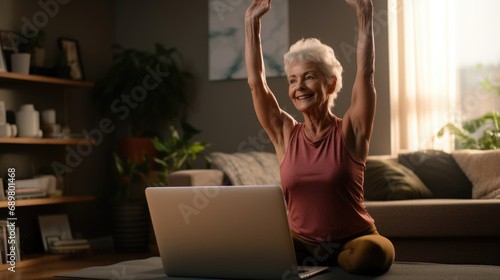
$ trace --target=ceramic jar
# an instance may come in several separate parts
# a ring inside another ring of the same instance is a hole
[[[26,104],[21,106],[20,110],[16,114],[16,119],[18,130],[19,137],[42,137],[42,132],[40,129],[40,116],[38,111],[36,111],[33,104]]]

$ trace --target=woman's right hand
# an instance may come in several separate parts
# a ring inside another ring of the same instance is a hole
[[[254,0],[247,10],[245,15],[246,19],[261,19],[271,8],[271,0]]]

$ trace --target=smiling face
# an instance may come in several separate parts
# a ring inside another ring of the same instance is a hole
[[[334,86],[335,84],[329,83],[317,63],[306,61],[298,61],[290,65],[288,76],[289,90],[289,96],[297,109],[304,113],[320,109],[328,109],[329,105],[329,97],[333,92]]]

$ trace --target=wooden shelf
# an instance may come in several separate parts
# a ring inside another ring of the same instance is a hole
[[[69,203],[80,202],[91,201],[95,200],[95,196],[69,196],[54,198],[43,198],[25,199],[15,200],[15,207],[28,206],[45,205],[52,204],[56,204]],[[8,201],[0,201],[0,208],[4,208],[8,207]]]
[[[25,138],[15,137],[13,138],[0,138],[0,144],[28,144],[51,145],[73,145],[89,143],[90,144],[94,144],[94,141],[87,139],[82,138],[78,139],[74,138],[70,139],[54,138]]]
[[[12,81],[27,82],[48,84],[64,86],[69,87],[77,87],[90,88],[94,86],[94,82],[83,81],[79,81],[66,79],[51,77],[36,75],[29,75],[17,73],[7,72],[0,72],[0,81]]]
[[[16,269],[36,265],[58,261],[69,257],[71,256],[66,254],[56,255],[40,254],[36,254],[34,255],[29,255],[25,257],[21,254],[21,260],[20,262],[16,262]],[[7,270],[10,265],[11,264],[0,264],[0,269],[5,270]]]

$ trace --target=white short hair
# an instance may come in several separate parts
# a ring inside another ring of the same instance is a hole
[[[311,38],[305,39],[303,38],[291,46],[289,51],[284,56],[284,65],[285,71],[288,75],[290,66],[295,62],[300,61],[304,62],[306,61],[316,63],[318,64],[326,79],[331,83],[335,77],[336,79],[336,85],[334,91],[329,100],[330,108],[334,107],[334,101],[342,87],[342,77],[343,67],[337,59],[333,50],[330,46],[322,43],[317,38]]]

